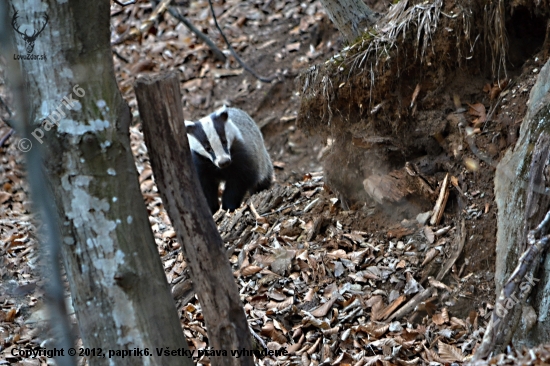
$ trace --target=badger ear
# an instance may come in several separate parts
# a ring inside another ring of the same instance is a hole
[[[218,116],[219,120],[224,123],[228,120],[228,113],[226,109],[222,111]]]
[[[195,130],[196,126],[194,122],[189,121],[185,121],[186,131],[189,134],[193,134],[193,133]]]
[[[228,111],[226,106],[224,105],[223,107],[211,115],[211,117],[214,123],[223,123],[227,122],[228,118]]]

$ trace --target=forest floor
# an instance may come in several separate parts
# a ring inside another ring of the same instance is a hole
[[[116,75],[123,95],[131,107],[135,119],[130,131],[140,182],[158,247],[190,347],[197,350],[209,345],[199,302],[191,284],[186,264],[154,182],[138,117],[133,85],[137,77],[176,69],[180,74],[185,119],[195,120],[226,104],[246,110],[259,124],[276,169],[273,187],[250,198],[234,213],[218,212],[214,217],[226,245],[251,329],[268,349],[287,349],[289,356],[257,359],[257,363],[266,365],[367,364],[414,364],[466,362],[479,343],[495,302],[494,286],[496,223],[493,183],[496,164],[517,138],[529,92],[544,61],[535,55],[508,75],[511,81],[496,103],[489,96],[493,81],[457,74],[440,97],[451,98],[457,96],[468,120],[491,114],[476,136],[475,142],[492,160],[482,161],[470,143],[460,144],[465,163],[444,164],[454,184],[441,222],[431,226],[429,212],[407,216],[376,203],[348,205],[324,180],[323,160],[329,149],[326,138],[306,134],[295,126],[301,97],[295,79],[306,68],[323,62],[345,47],[318,1],[246,1],[231,0],[215,6],[217,17],[232,45],[249,66],[265,77],[277,73],[278,80],[263,84],[241,68],[231,56],[223,63],[183,25],[166,13],[159,16],[141,39],[131,38],[130,31],[140,26],[152,14],[152,2],[141,1],[128,7],[112,6],[112,37]],[[36,224],[31,214],[24,168],[24,154],[17,149],[17,133],[0,145],[0,364],[46,365],[46,358],[24,358],[11,355],[11,349],[49,346],[44,301],[44,279],[40,279]],[[207,1],[186,3],[179,9],[222,49],[226,49],[211,19]],[[0,69],[0,96],[8,100],[4,73]],[[384,12],[390,4],[382,1],[372,4],[377,11]],[[11,130],[0,121],[0,139]],[[535,351],[543,359],[550,352],[542,348]],[[442,174],[432,177],[441,186]],[[434,159],[450,160],[445,156],[430,156]],[[209,365],[208,356],[197,361]],[[0,117],[7,118],[0,104]],[[428,294],[419,301],[414,295]]]

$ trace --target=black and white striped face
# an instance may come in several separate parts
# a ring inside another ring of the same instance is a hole
[[[240,132],[236,126],[230,121],[226,107],[223,108],[196,122],[185,121],[187,134],[191,150],[204,157],[210,160],[219,168],[225,168],[231,164],[230,148],[233,141],[240,136]]]

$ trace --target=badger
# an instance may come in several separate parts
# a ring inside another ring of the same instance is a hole
[[[261,132],[252,118],[245,112],[236,108],[229,108],[225,106],[198,121],[185,121],[186,129],[193,160],[205,198],[213,215],[219,209],[218,192],[220,182],[225,181],[225,187],[222,197],[222,209],[232,211],[239,208],[247,191],[253,194],[270,187],[273,174],[273,167],[269,156],[266,150]]]

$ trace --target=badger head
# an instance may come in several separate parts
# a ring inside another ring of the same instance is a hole
[[[218,168],[225,168],[231,164],[231,156],[230,151],[232,143],[241,135],[238,129],[229,117],[228,107],[224,106],[221,109],[195,122],[185,121],[190,147],[192,151],[210,160]]]

